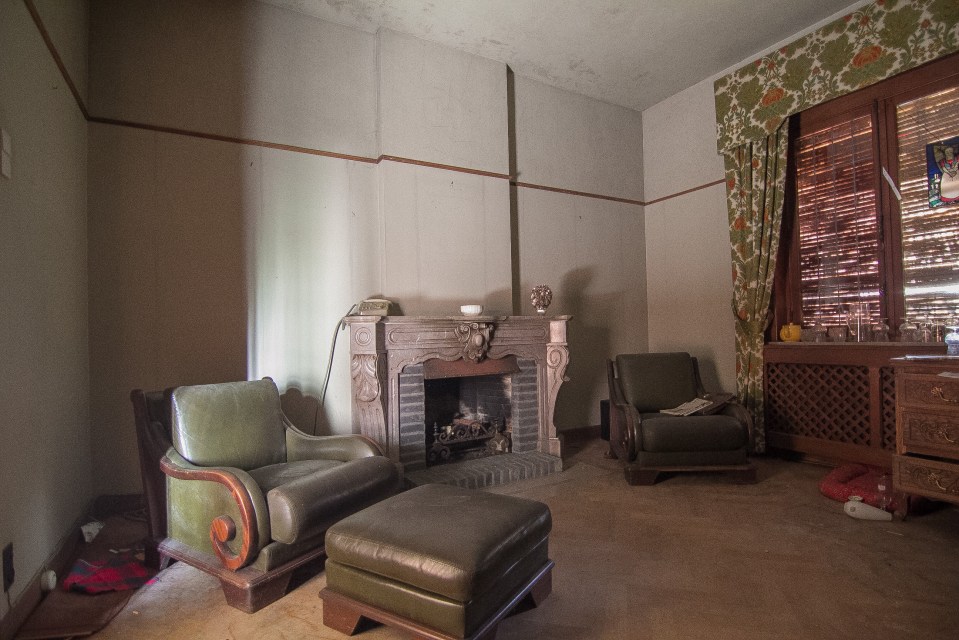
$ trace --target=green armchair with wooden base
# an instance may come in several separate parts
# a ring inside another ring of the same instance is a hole
[[[624,462],[626,481],[632,485],[650,485],[655,483],[660,473],[682,471],[720,471],[729,473],[739,482],[750,483],[756,481],[756,469],[748,461],[752,424],[751,416],[744,407],[723,397],[711,407],[702,410],[710,415],[672,416],[660,412],[665,409],[671,409],[697,398],[717,398],[706,393],[700,379],[697,361],[686,352],[668,353],[621,354],[607,364],[610,399],[610,455]]]
[[[229,605],[251,613],[284,596],[292,571],[323,556],[325,529],[347,516],[396,493],[400,483],[397,469],[372,440],[357,435],[311,436],[297,430],[282,413],[278,389],[271,379],[254,381],[178,387],[171,392],[172,444],[159,465],[167,477],[167,537],[160,545],[160,553],[191,565],[218,577]]]

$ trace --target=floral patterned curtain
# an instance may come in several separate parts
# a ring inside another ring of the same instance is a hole
[[[714,85],[718,133],[718,150],[725,153],[744,143],[761,139],[777,130],[786,117],[820,103],[841,96],[953,52],[959,50],[959,2],[955,0],[877,0],[857,11],[833,22],[717,80]]]
[[[737,354],[736,369],[739,400],[755,416],[753,450],[758,453],[765,451],[763,375],[763,356],[764,334],[770,318],[770,304],[782,218],[788,142],[788,125],[784,122],[777,131],[760,141],[741,145],[725,156],[727,195],[734,289],[733,308],[736,320],[736,334]]]
[[[722,78],[714,83],[719,151],[725,156],[734,288],[733,308],[736,319],[738,396],[755,417],[755,451],[765,450],[763,422],[763,336],[767,324],[782,214],[787,142],[786,118],[802,110],[859,89],[959,50],[959,0],[877,0]]]

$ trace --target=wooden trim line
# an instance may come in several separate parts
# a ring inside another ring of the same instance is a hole
[[[32,0],[24,0],[24,4],[31,16],[45,44],[60,72],[64,80],[71,92],[83,116],[87,120],[91,119],[82,98],[54,44]]]
[[[577,196],[599,199],[629,204],[640,205],[648,204],[643,201],[599,194],[572,190],[568,189],[511,180],[511,184],[520,187],[547,191]]]
[[[700,190],[725,183],[725,178],[718,180],[695,187],[679,192],[649,201],[643,204],[651,205]]]
[[[69,74],[32,0],[23,0],[44,42],[86,121],[204,139],[266,148],[373,164],[389,161],[507,180],[514,186],[635,205],[645,206],[657,203],[722,183],[722,179],[650,201],[637,200],[518,181],[511,175],[384,154],[376,158],[320,150],[312,148],[196,131],[111,118],[93,116],[89,113],[77,88]]]
[[[501,179],[511,179],[510,174],[505,174],[444,164],[436,163],[383,154],[376,159],[377,163],[384,161],[389,161],[452,171]]]
[[[355,161],[376,164],[378,160],[373,158],[320,150],[311,148],[264,141],[182,129],[173,127],[140,123],[118,119],[89,116],[88,121],[96,123],[114,125],[185,136],[224,142],[275,149],[293,152]]]

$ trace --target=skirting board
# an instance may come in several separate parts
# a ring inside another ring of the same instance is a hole
[[[61,539],[52,553],[31,578],[24,589],[12,604],[12,608],[0,619],[0,640],[13,640],[17,632],[43,598],[40,583],[42,573],[50,568],[60,576],[65,575],[82,538],[80,527],[91,519],[89,514],[94,513],[102,517],[132,509],[141,508],[143,503],[143,494],[101,495],[91,501],[69,530]]]
[[[89,519],[85,515],[78,518],[73,524],[69,532],[63,536],[55,549],[38,571],[32,576],[23,592],[12,602],[12,607],[0,621],[0,640],[11,640],[15,637],[18,630],[41,601],[42,597],[40,582],[42,573],[49,569],[53,569],[59,576],[64,574],[82,538],[80,527]]]

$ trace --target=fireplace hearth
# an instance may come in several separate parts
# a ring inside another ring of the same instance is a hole
[[[409,481],[451,482],[465,486],[483,486],[561,471],[561,445],[553,420],[555,401],[567,368],[566,316],[550,318],[518,316],[454,317],[355,316],[347,318],[351,337],[351,364],[354,429],[378,442],[390,458],[401,465]]]

